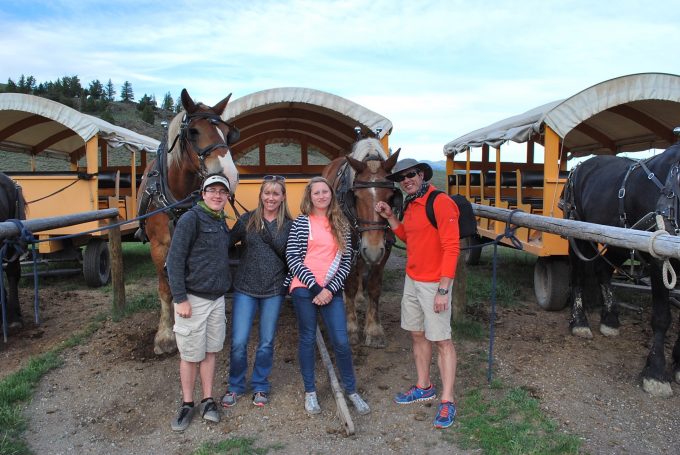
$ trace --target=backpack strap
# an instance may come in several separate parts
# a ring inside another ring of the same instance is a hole
[[[437,230],[438,226],[435,216],[434,211],[434,202],[436,198],[439,194],[446,194],[440,190],[433,190],[428,196],[425,207],[426,211],[426,215],[431,225]]]

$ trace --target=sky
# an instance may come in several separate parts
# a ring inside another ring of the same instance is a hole
[[[402,149],[401,157],[436,160],[444,159],[443,145],[459,136],[546,103],[568,97],[595,84],[619,76],[643,72],[680,73],[680,9],[677,0],[634,1],[506,0],[383,1],[263,0],[174,1],[122,0],[34,0],[27,2],[0,0],[0,81],[33,75],[39,83],[77,74],[84,88],[97,78],[104,83],[111,79],[118,93],[125,80],[131,83],[136,99],[153,94],[160,103],[167,91],[176,99],[183,87],[196,99],[212,105],[233,92],[232,99],[275,87],[307,87],[344,97],[386,117],[394,124],[389,146]]]

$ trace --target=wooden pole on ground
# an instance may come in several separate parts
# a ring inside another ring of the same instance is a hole
[[[120,227],[116,226],[108,231],[108,241],[109,253],[111,264],[111,279],[113,291],[113,311],[119,313],[124,310],[126,306],[126,302],[124,278],[124,270]],[[114,224],[117,220],[111,218],[110,223]]]
[[[343,392],[340,386],[332,363],[320,330],[317,325],[316,339],[322,360],[328,372],[331,386],[336,401],[337,409],[337,414],[343,424],[344,429],[347,435],[353,435],[355,430]]]

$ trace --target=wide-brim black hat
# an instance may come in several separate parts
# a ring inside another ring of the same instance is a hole
[[[426,163],[422,162],[418,162],[417,160],[410,158],[405,158],[405,159],[398,161],[392,170],[392,173],[386,176],[387,180],[396,181],[396,176],[406,170],[412,168],[416,169],[423,172],[424,176],[424,181],[429,181],[433,176],[433,171],[430,165]]]

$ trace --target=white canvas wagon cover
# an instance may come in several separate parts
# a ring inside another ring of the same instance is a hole
[[[26,94],[10,93],[1,93],[0,98],[0,148],[10,151],[31,151],[38,153],[45,151],[51,154],[71,154],[76,151],[84,150],[84,144],[97,134],[111,147],[124,147],[128,149],[156,153],[159,141],[112,124],[96,117],[82,113],[65,105],[48,99]]]
[[[531,140],[542,143],[541,136],[547,124],[563,141],[564,147],[573,156],[580,156],[592,153],[614,153],[645,150],[653,148],[665,148],[674,143],[673,129],[680,125],[680,76],[662,73],[641,73],[619,77],[599,83],[565,99],[554,101],[466,134],[444,145],[444,155],[454,155],[475,147],[480,147],[485,144],[495,148],[508,141],[521,143]]]

